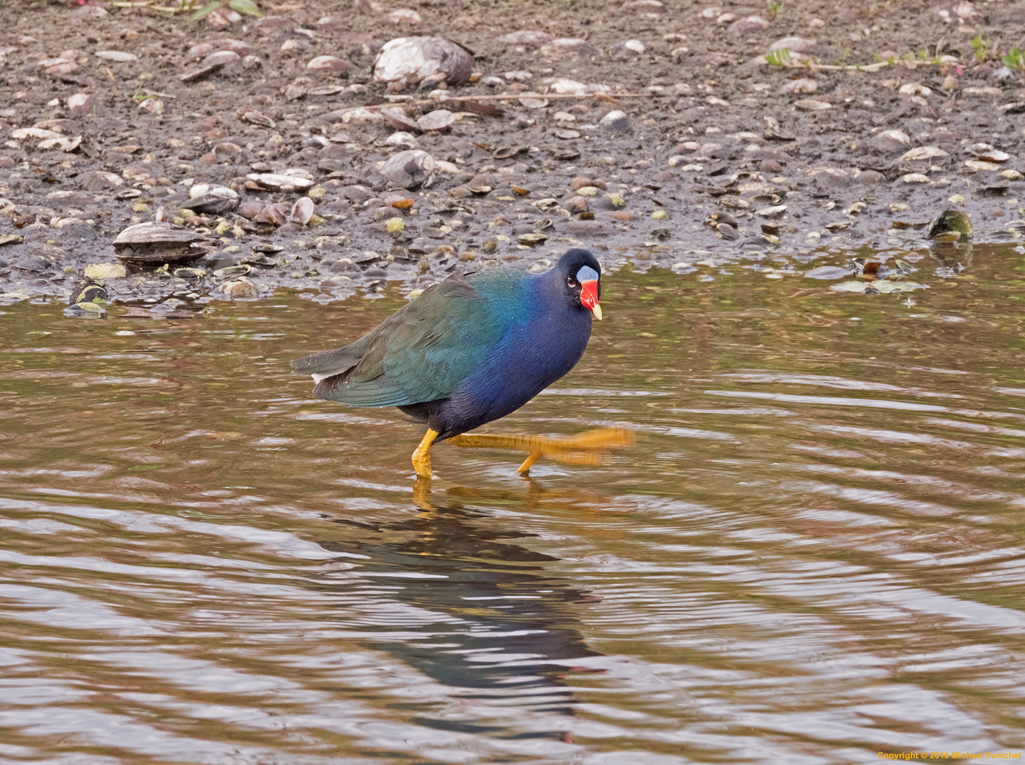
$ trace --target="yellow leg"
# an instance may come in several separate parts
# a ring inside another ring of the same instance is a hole
[[[527,452],[528,456],[517,471],[525,474],[539,457],[544,456],[569,464],[599,465],[607,453],[615,448],[630,446],[634,444],[634,435],[631,431],[615,428],[604,428],[585,432],[573,437],[561,438],[548,438],[536,436],[526,436],[487,434],[462,434],[449,439],[453,444],[462,447],[496,448]]]
[[[431,463],[429,454],[429,450],[432,444],[438,435],[438,432],[429,428],[412,456],[412,463],[416,472],[419,477],[428,478],[432,477]]]

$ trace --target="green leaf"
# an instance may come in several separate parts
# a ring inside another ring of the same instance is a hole
[[[262,15],[257,6],[254,0],[230,0],[228,4],[230,8],[238,12],[255,16],[262,17]]]
[[[218,8],[222,6],[219,0],[212,0],[208,4],[201,8],[190,16],[190,21],[195,21],[199,20]]]

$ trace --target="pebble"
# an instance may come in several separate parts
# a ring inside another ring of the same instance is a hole
[[[818,83],[814,80],[810,78],[798,78],[800,79],[792,80],[782,87],[780,92],[787,94],[796,94],[794,93],[808,94],[817,92],[818,88]]]
[[[520,45],[530,47],[538,47],[550,42],[554,39],[553,35],[539,30],[521,30],[503,35],[498,38],[500,42],[510,45]]]
[[[782,50],[786,50],[791,54],[812,54],[817,50],[818,46],[817,40],[795,36],[789,36],[780,39],[771,44],[769,51],[774,52]]]
[[[126,51],[114,50],[98,50],[93,55],[97,58],[101,58],[105,61],[112,61],[117,64],[126,64],[132,61],[138,61],[139,57],[132,53]]]
[[[307,63],[306,68],[311,71],[329,73],[333,74],[352,73],[358,70],[350,61],[333,55],[322,55],[312,59]]]
[[[630,131],[630,124],[629,119],[626,113],[620,110],[613,110],[604,115],[599,122],[600,126],[612,131],[623,133]]]
[[[752,15],[736,20],[727,28],[727,32],[734,36],[744,36],[756,33],[766,29],[771,25],[769,21],[757,15]]]
[[[910,143],[910,138],[908,134],[898,129],[888,129],[881,131],[869,139],[869,143],[875,148],[884,151],[894,151],[902,148]]]
[[[587,56],[599,55],[600,51],[596,46],[581,38],[559,38],[542,45],[538,50],[538,54],[545,58],[556,60],[574,59]]]
[[[934,146],[924,146],[914,148],[904,153],[899,159],[901,161],[922,161],[949,156],[948,152]]]
[[[127,275],[127,269],[122,263],[96,263],[87,265],[84,270],[84,276],[89,279],[102,280],[108,279],[125,278]]]
[[[824,101],[812,99],[802,99],[794,102],[795,107],[803,111],[823,111],[831,109],[832,105],[829,103]]]
[[[399,81],[418,82],[437,74],[443,74],[449,84],[459,85],[469,81],[475,65],[473,56],[465,49],[453,42],[441,37],[405,37],[391,40],[382,47],[375,61],[373,71],[374,79],[387,82]]]

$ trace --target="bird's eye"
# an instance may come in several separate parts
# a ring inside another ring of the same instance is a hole
[[[566,277],[566,283],[568,287],[573,288],[577,287],[577,281],[571,276]]]

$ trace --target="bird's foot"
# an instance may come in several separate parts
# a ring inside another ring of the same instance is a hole
[[[430,447],[439,434],[435,430],[429,429],[412,455],[412,463],[418,477],[428,479],[432,477],[431,462],[429,452]]]
[[[488,434],[463,434],[449,439],[453,444],[463,447],[499,448],[527,452],[528,456],[518,469],[519,474],[526,473],[537,459],[544,456],[564,463],[582,465],[600,465],[612,449],[632,446],[635,441],[633,432],[625,429],[615,428],[603,428],[584,432],[575,436],[562,438]]]

